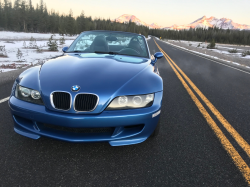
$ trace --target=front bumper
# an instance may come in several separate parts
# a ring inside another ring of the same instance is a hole
[[[34,104],[19,100],[13,96],[9,99],[9,104],[12,114],[14,122],[14,128],[15,132],[33,139],[37,139],[43,136],[71,142],[91,142],[108,141],[112,146],[129,145],[143,142],[152,134],[159,120],[160,115],[153,117],[152,115],[159,111],[161,108],[162,96],[162,92],[157,92],[155,95],[155,99],[153,105],[147,108],[129,110],[105,111],[99,114],[69,114],[51,111],[47,109],[43,106]],[[61,130],[57,128],[50,128],[45,124],[50,124],[56,127],[62,127],[74,129],[83,128],[112,128],[113,132],[100,132],[78,133],[69,131]]]

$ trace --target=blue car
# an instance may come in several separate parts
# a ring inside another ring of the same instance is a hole
[[[118,146],[135,144],[140,143],[151,137],[155,137],[159,131],[159,123],[163,93],[163,81],[159,74],[156,64],[157,59],[163,58],[163,54],[159,52],[154,55],[154,58],[151,57],[145,37],[139,34],[125,32],[105,31],[88,31],[81,33],[71,45],[72,46],[63,48],[64,55],[49,60],[44,64],[30,68],[25,71],[15,80],[9,101],[10,110],[11,110],[14,123],[14,129],[16,133],[34,139],[38,139],[42,136],[72,142],[99,142],[103,141],[108,142],[112,146]]]

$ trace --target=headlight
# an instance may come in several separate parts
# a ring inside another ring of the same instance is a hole
[[[32,90],[31,92],[31,96],[32,98],[37,100],[41,98],[41,96],[39,92],[35,90]]]
[[[31,92],[31,90],[27,88],[19,86],[19,88],[20,92],[23,97],[29,97]]]
[[[119,110],[126,109],[143,108],[152,106],[154,99],[154,94],[147,94],[149,95],[144,95],[126,96],[120,96],[115,98],[109,105],[106,109],[107,110]]]
[[[16,88],[15,93],[15,97],[21,100],[37,104],[39,104],[43,105],[43,102],[41,98],[40,92],[36,91],[38,90],[34,90],[24,87],[23,87],[19,85],[17,85]]]

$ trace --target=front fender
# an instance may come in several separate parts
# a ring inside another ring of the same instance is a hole
[[[30,88],[36,90],[41,91],[40,87],[39,74],[39,73],[41,66],[39,65],[40,66],[36,66],[28,69],[19,75],[19,76],[16,81],[18,84],[24,87]]]

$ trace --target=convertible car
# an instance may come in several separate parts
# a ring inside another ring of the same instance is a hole
[[[9,105],[11,110],[14,123],[14,132],[33,139],[38,139],[42,136],[48,137],[71,142],[98,142],[105,141],[114,146],[118,146],[134,144],[143,142],[148,138],[154,137],[158,134],[160,123],[159,123],[163,93],[163,81],[159,74],[156,64],[157,59],[163,58],[163,54],[159,52],[154,54],[154,58],[151,57],[147,43],[143,35],[125,32],[103,31],[89,31],[81,33],[71,45],[72,46],[63,48],[63,55],[49,60],[44,64],[30,68],[25,71],[15,80],[9,101]]]

